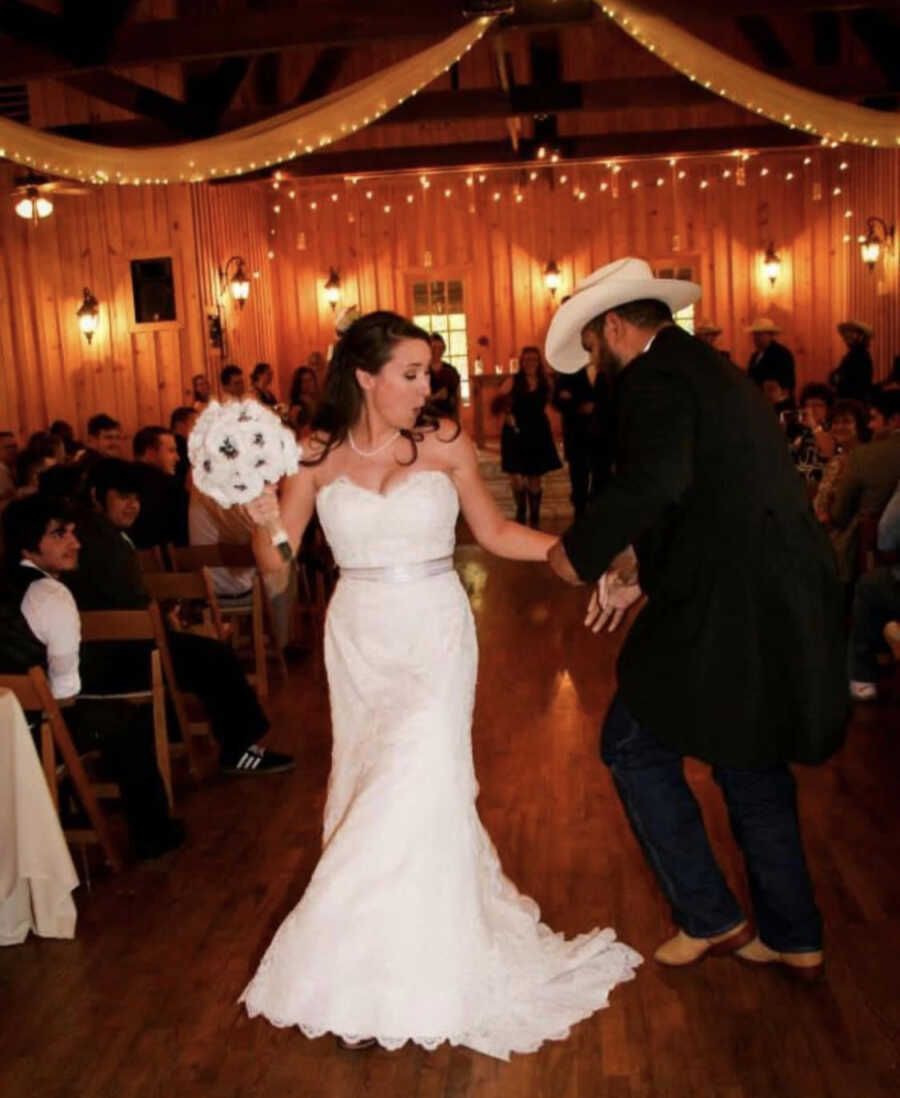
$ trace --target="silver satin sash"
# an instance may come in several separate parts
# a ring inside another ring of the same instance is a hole
[[[383,583],[403,583],[430,578],[453,570],[453,556],[426,561],[380,567],[340,568],[340,578],[344,579]]]

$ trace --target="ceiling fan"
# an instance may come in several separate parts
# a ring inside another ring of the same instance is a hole
[[[14,178],[15,185],[11,193],[16,214],[26,220],[30,220],[34,224],[52,214],[54,207],[52,196],[59,195],[82,195],[91,193],[91,188],[82,186],[63,180],[52,180],[35,172]]]

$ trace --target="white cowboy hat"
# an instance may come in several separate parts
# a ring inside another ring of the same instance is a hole
[[[838,333],[842,333],[846,329],[858,331],[870,339],[873,334],[873,328],[864,322],[852,319],[841,321],[837,326]]]
[[[701,334],[719,334],[723,331],[722,327],[711,321],[703,319],[694,324],[694,333],[698,335]]]
[[[562,373],[575,373],[585,365],[587,357],[581,343],[581,333],[587,323],[601,314],[617,306],[644,299],[658,300],[667,304],[674,313],[697,301],[701,295],[701,286],[685,280],[655,278],[646,261],[634,258],[625,258],[613,262],[595,271],[576,286],[571,295],[558,309],[552,318],[545,342],[546,357],[554,369]]]
[[[781,332],[781,328],[768,317],[755,318],[750,326],[745,328],[745,332],[750,333],[756,332],[778,334]]]

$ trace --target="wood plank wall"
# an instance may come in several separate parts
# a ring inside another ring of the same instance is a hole
[[[705,294],[699,311],[724,327],[719,344],[744,363],[751,349],[744,328],[756,314],[772,316],[797,356],[799,381],[825,377],[842,352],[834,324],[847,315],[859,316],[877,329],[873,349],[879,376],[885,376],[900,347],[897,245],[871,273],[861,262],[856,239],[871,214],[896,224],[900,191],[900,152],[814,149],[810,154],[776,153],[754,156],[744,165],[745,185],[736,184],[740,160],[728,157],[626,163],[616,175],[606,166],[544,168],[533,182],[526,172],[490,171],[467,188],[465,172],[429,174],[427,190],[416,176],[350,181],[283,182],[277,192],[262,183],[101,189],[85,197],[60,197],[54,215],[35,228],[15,216],[8,205],[0,213],[0,425],[24,435],[61,416],[83,431],[87,417],[101,409],[119,418],[129,433],[145,423],[158,422],[189,396],[191,375],[202,371],[215,379],[223,362],[231,359],[248,369],[260,358],[276,364],[279,390],[286,395],[292,369],[333,342],[333,315],[321,292],[332,264],[341,272],[345,303],[410,311],[408,276],[461,276],[466,285],[471,357],[478,337],[486,338],[485,364],[504,363],[525,343],[542,341],[554,304],[542,281],[545,262],[555,257],[564,276],[560,296],[594,268],[622,254],[697,264]],[[176,324],[145,328],[133,324],[128,260],[148,255],[173,255],[180,317]],[[241,311],[219,290],[217,270],[233,254],[242,254],[253,279],[250,300]],[[101,300],[101,327],[88,347],[74,316],[85,285]],[[206,311],[220,309],[227,339],[226,356],[208,346]],[[762,275],[761,255],[771,239],[784,262],[774,289]],[[8,185],[16,171],[8,164],[0,170],[2,185]]]
[[[220,188],[179,186],[127,188],[105,187],[85,196],[57,197],[54,215],[34,226],[15,216],[9,203],[0,212],[0,427],[25,435],[57,418],[67,419],[82,433],[89,416],[102,410],[119,419],[128,435],[142,425],[167,421],[172,409],[190,398],[192,374],[205,372],[215,382],[225,357],[208,344],[206,312],[219,308],[226,337],[226,353],[244,365],[276,356],[265,209],[257,187]],[[171,255],[175,276],[177,321],[155,325],[135,325],[132,300],[130,259]],[[219,288],[217,270],[234,253],[245,256],[248,275],[258,270],[246,308],[241,312]],[[100,326],[90,346],[80,333],[75,316],[84,286],[90,288],[100,303]],[[5,193],[16,171],[9,164],[0,169],[0,185]]]
[[[467,187],[465,173],[429,173],[427,190],[416,176],[348,181],[293,181],[268,192],[269,218],[277,260],[276,299],[281,366],[302,363],[312,350],[324,351],[333,338],[332,315],[321,294],[331,265],[341,273],[344,303],[409,312],[408,275],[432,276],[463,275],[466,289],[471,358],[479,336],[487,339],[486,365],[504,363],[524,344],[542,342],[554,304],[542,281],[545,262],[554,257],[564,277],[557,299],[594,268],[626,254],[695,265],[705,293],[698,311],[723,326],[719,344],[744,364],[752,348],[744,329],[755,316],[769,316],[783,327],[783,338],[796,354],[799,382],[825,378],[843,351],[835,324],[850,314],[876,327],[873,349],[878,376],[885,376],[900,347],[897,246],[870,272],[860,260],[857,239],[872,214],[896,224],[900,191],[900,152],[816,148],[809,152],[753,155],[746,163],[732,156],[624,163],[618,173],[604,166],[543,168],[534,182],[527,172],[486,171]],[[762,274],[762,256],[771,241],[783,261],[774,288]]]

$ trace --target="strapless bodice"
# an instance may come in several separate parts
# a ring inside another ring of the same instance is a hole
[[[403,476],[389,491],[382,493],[363,487],[350,477],[340,476],[320,489],[317,496],[317,509],[320,521],[337,563],[341,568],[366,568],[417,563],[450,556],[454,552],[456,520],[460,509],[456,489],[448,474],[436,470],[420,470]]]

